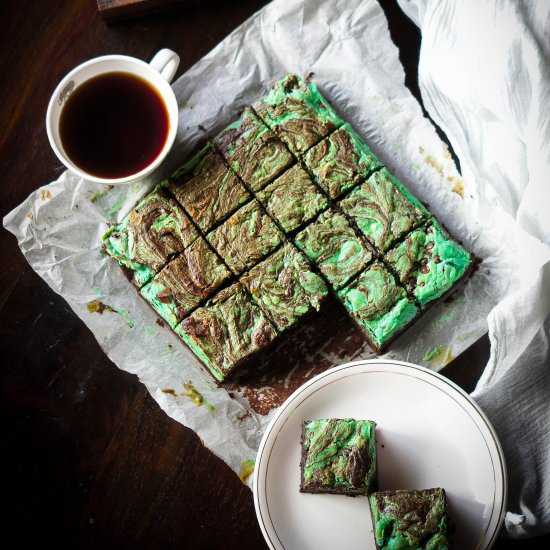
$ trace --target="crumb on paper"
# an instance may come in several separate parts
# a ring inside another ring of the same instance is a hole
[[[464,198],[464,187],[462,179],[456,178],[455,177],[455,182],[452,188],[451,187],[451,191],[457,194],[462,198]]]
[[[162,328],[166,326],[163,320],[157,317],[155,322],[156,322],[157,325]]]
[[[429,362],[432,366],[436,365],[440,365],[445,366],[451,362],[454,358],[452,354],[452,350],[450,346],[447,346],[440,344],[427,351],[423,358],[424,361]]]
[[[186,101],[182,101],[181,103],[180,101],[180,107],[183,109],[188,109],[192,110],[194,108],[194,104]]]
[[[27,214],[27,218],[32,221],[34,218],[34,216],[32,212],[30,212]]]
[[[135,324],[133,320],[129,318],[126,310],[122,309],[118,310],[110,305],[106,304],[99,300],[93,300],[87,303],[87,309],[89,313],[97,313],[101,314],[105,311],[116,313],[122,316],[130,328],[133,328]]]
[[[255,461],[250,459],[242,461],[239,473],[239,477],[242,483],[246,485],[247,481],[254,471],[255,465]]]
[[[46,189],[45,191],[44,189],[40,191],[40,196],[42,201],[50,200],[52,197],[52,196],[50,191]]]
[[[183,383],[185,391],[181,393],[177,393],[173,388],[167,388],[160,390],[164,393],[171,395],[175,398],[180,397],[184,397],[188,399],[192,402],[199,407],[204,406],[213,416],[215,413],[215,407],[207,401],[205,399],[201,393],[195,388],[191,382]]]
[[[173,345],[171,344],[167,344],[167,347],[170,352],[173,352],[174,350]]]
[[[97,202],[107,195],[114,187],[113,185],[105,185],[102,191],[98,191],[91,193],[89,199],[92,203],[96,203]]]

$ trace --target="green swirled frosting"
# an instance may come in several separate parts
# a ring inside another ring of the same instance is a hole
[[[374,487],[376,472],[376,458],[375,423],[368,420],[357,420],[349,419],[323,419],[307,421],[303,424],[302,459],[302,472],[301,491],[306,492],[337,492],[347,494],[366,494]]]
[[[401,243],[397,245],[386,254],[386,259],[396,272],[402,283],[407,285],[422,306],[442,296],[466,273],[472,262],[470,254],[461,246],[449,237],[438,223],[434,222],[426,228],[420,228],[410,233]]]
[[[206,146],[174,173],[170,180],[169,189],[202,231],[207,231],[214,225],[222,221],[242,204],[249,199],[250,195],[234,173],[225,164],[221,156],[210,147]]]
[[[264,189],[257,194],[258,198],[287,234],[298,229],[328,207],[328,199],[322,194],[311,180],[306,171],[296,164]]]
[[[239,274],[247,268],[251,268],[278,246],[283,240],[283,235],[272,220],[263,210],[257,201],[253,200],[235,213],[220,226],[206,236],[211,244],[235,274]]]
[[[176,332],[190,348],[203,362],[217,379],[221,381],[241,362],[273,341],[277,334],[272,324],[263,312],[253,301],[240,283],[236,283],[221,291],[202,307],[198,308],[175,328]]]
[[[267,95],[261,100],[253,104],[253,107],[266,124],[271,127],[286,144],[292,153],[297,154],[304,152],[343,123],[334,110],[319,92],[314,82],[306,82],[296,75],[291,74],[276,83]]]
[[[396,334],[403,329],[417,316],[419,311],[417,307],[407,295],[404,289],[396,284],[394,277],[382,263],[378,261],[370,266],[356,279],[348,286],[338,292],[346,308],[364,330],[370,341],[379,349]]]
[[[355,132],[348,123],[331,134],[309,150],[304,157],[305,164],[315,177],[318,184],[334,199],[338,197],[344,192],[353,187],[362,179],[368,178],[374,169],[380,168],[381,164],[368,147]]]
[[[238,176],[256,192],[276,177],[286,168],[293,163],[294,159],[283,143],[253,112],[250,108],[246,108],[240,119],[230,125],[213,140],[215,145]]]
[[[147,284],[140,291],[142,295],[165,320],[173,327],[181,321],[186,315],[209,297],[231,276],[230,272],[211,249],[203,238],[199,237],[175,259],[168,264]]]
[[[357,235],[344,216],[332,209],[321,214],[317,220],[302,231],[295,238],[296,244],[318,267],[321,272],[336,290],[340,288],[351,278],[367,265],[373,256],[372,251]]]
[[[293,325],[304,315],[313,310],[319,310],[322,301],[328,295],[328,290],[323,280],[314,272],[305,258],[292,244],[288,243],[283,247],[247,273],[241,280],[259,304],[273,321],[280,332]]]
[[[402,186],[385,168],[375,173],[340,202],[341,208],[350,216],[373,245],[381,251],[387,250],[395,241],[400,239],[422,222],[425,217],[424,207],[408,193],[404,194]]]
[[[445,491],[439,487],[434,489],[386,491],[372,494],[369,499],[377,547],[381,550],[448,550],[449,546],[447,535],[447,516]]]
[[[164,266],[171,257],[185,249],[197,238],[197,231],[181,207],[162,190],[158,188],[143,199],[124,219],[119,225],[111,228],[103,237],[104,248],[107,253],[117,259],[121,265],[132,270],[134,283],[140,288],[147,282]]]

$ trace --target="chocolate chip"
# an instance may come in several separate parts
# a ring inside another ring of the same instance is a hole
[[[420,269],[420,271],[424,274],[425,274],[429,273],[430,269],[429,266],[425,265],[423,265]]]
[[[431,251],[433,249],[434,245],[434,243],[432,242],[430,242],[426,244],[425,248],[427,251]]]
[[[441,260],[439,256],[435,255],[433,259],[434,263],[440,263]]]
[[[414,277],[410,277],[408,281],[409,287],[413,290],[416,285],[416,278]]]
[[[427,258],[423,258],[420,260],[420,264],[423,266],[426,266],[428,264],[428,260]]]

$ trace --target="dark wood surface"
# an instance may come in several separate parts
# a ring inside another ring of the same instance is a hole
[[[53,544],[58,548],[126,548],[261,549],[266,547],[255,519],[251,494],[225,464],[203,447],[195,434],[167,417],[135,377],[117,369],[102,352],[90,332],[63,301],[28,266],[11,235],[1,229],[0,312],[0,397],[2,437],[2,466],[5,533],[15,533],[18,547]],[[107,27],[93,0],[22,1],[1,4],[0,71],[0,156],[2,179],[1,216],[5,215],[36,188],[58,176],[64,170],[49,147],[43,123],[48,99],[57,82],[68,70],[88,58],[109,53],[122,53],[148,59],[161,47],[170,47],[181,55],[180,75],[264,3],[253,0],[206,2]],[[383,3],[407,73],[407,84],[418,98],[416,71],[420,39],[416,28],[403,16],[393,0]],[[473,387],[488,356],[488,340],[484,338],[446,368],[445,373],[469,391]],[[496,549],[521,548],[526,543],[499,541]],[[548,547],[549,538],[529,542],[529,548]]]

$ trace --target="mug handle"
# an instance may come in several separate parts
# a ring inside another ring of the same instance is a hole
[[[169,49],[165,48],[160,50],[154,55],[149,64],[152,68],[159,72],[166,81],[171,82],[176,72],[179,65],[180,59],[177,53]]]

